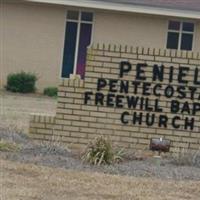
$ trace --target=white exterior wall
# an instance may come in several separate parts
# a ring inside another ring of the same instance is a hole
[[[188,19],[182,19],[170,17],[155,16],[147,15],[134,14],[130,14],[122,13],[124,14],[115,13],[101,12],[97,12],[95,22],[94,41],[100,43],[123,44],[132,46],[137,46],[159,48],[164,49],[166,48],[168,25],[168,21],[171,19],[178,20],[182,20],[184,21]],[[195,34],[193,51],[198,52],[200,51],[200,21],[191,20],[196,23],[196,27]]]
[[[60,72],[60,67],[62,64],[63,50],[64,44],[65,22],[66,14],[65,9],[61,7],[27,5],[15,3],[17,4],[11,4],[3,5],[3,17],[1,23],[2,29],[0,37],[3,50],[1,61],[1,70],[3,75],[1,77],[1,87],[6,84],[6,78],[9,73],[22,71],[34,73],[38,76],[37,87],[40,91],[45,87],[52,86],[56,86],[59,80]]]
[[[196,52],[200,52],[200,21],[197,21],[196,24],[195,38],[194,47],[194,51]]]
[[[131,14],[104,13],[96,13],[95,29],[94,40],[100,42],[116,44],[122,44],[138,46],[149,47],[164,48],[165,46],[164,44],[166,40],[166,32],[162,31],[165,30],[167,25],[167,21],[159,18],[151,17],[147,17],[139,15]]]
[[[37,82],[37,88],[41,91],[45,87],[58,85],[62,64],[63,52],[65,33],[65,27],[67,7],[61,6],[50,6],[42,4],[27,4],[17,3],[15,4],[6,4],[0,5],[1,9],[0,26],[1,53],[0,54],[0,70],[1,74],[0,79],[0,87],[3,87],[6,83],[6,78],[9,73],[22,71],[36,73],[39,79]],[[167,37],[167,30],[168,20],[172,18],[147,15],[132,14],[112,12],[104,12],[99,10],[95,12],[94,30],[92,42],[96,43],[117,44],[159,48],[165,49]],[[194,47],[194,52],[200,52],[200,21],[198,21],[196,28]]]

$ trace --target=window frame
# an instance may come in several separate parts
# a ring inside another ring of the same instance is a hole
[[[75,54],[73,70],[73,73],[69,75],[76,75],[77,68],[78,54],[80,35],[80,31],[81,23],[91,24],[92,25],[91,38],[90,45],[89,43],[88,47],[92,47],[91,46],[93,42],[94,36],[95,18],[95,12],[91,10],[87,9],[75,9],[74,8],[66,10],[65,15],[65,19],[64,24],[65,22],[64,30],[65,30],[66,30],[67,22],[76,22],[77,24],[77,34],[76,41]],[[93,20],[91,21],[87,21],[81,20],[81,13],[83,12],[88,12],[93,14]],[[78,20],[70,19],[67,18],[69,10],[70,11],[74,11],[79,13]],[[62,62],[60,63],[63,63],[64,55],[63,57],[64,53],[65,39],[66,35],[65,31],[64,32],[64,38],[63,42],[64,44],[62,54]],[[60,77],[63,79],[67,79],[67,78],[62,76],[63,64],[61,64],[60,73]]]
[[[196,37],[196,22],[192,20],[187,20],[181,19],[183,20],[177,19],[169,19],[167,22],[167,26],[166,43],[165,47],[166,49],[170,49],[171,48],[167,48],[168,42],[168,34],[169,32],[174,33],[178,33],[179,35],[178,44],[178,48],[176,49],[171,49],[174,50],[189,51],[193,51],[195,43]],[[181,49],[181,43],[183,34],[188,34],[193,35],[192,45],[192,49],[191,50],[187,50]],[[170,21],[176,21],[180,23],[180,29],[178,30],[173,30],[169,29],[169,25]],[[194,28],[193,32],[188,31],[184,31],[183,28],[183,23],[192,23],[194,24]]]

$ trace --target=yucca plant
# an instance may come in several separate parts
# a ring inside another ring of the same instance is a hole
[[[118,150],[114,150],[112,143],[109,139],[102,136],[96,138],[88,144],[84,153],[82,157],[83,162],[87,162],[94,165],[111,164],[114,162],[117,162],[122,160],[122,155],[123,157],[124,152],[122,149],[117,151]]]

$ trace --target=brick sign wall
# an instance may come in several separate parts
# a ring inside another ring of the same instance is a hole
[[[58,100],[56,116],[48,116],[32,115],[30,126],[30,133],[33,138],[38,139],[52,140],[56,138],[64,142],[85,145],[90,140],[100,135],[108,136],[119,145],[129,148],[148,148],[150,142],[150,138],[158,138],[162,137],[171,140],[172,144],[172,149],[179,148],[199,149],[200,145],[200,57],[199,53],[195,54],[191,52],[155,49],[134,48],[124,47],[94,45],[93,47],[88,50],[87,65],[84,80],[76,79],[63,79],[59,87]]]

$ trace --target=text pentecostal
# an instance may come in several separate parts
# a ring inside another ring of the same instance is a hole
[[[198,67],[191,69],[188,67],[180,66],[177,70],[172,66],[168,67],[161,65],[153,65],[151,68],[151,77],[146,76],[146,70],[148,66],[147,64],[139,63],[135,66],[135,75],[132,80],[124,80],[124,77],[128,75],[133,70],[133,66],[131,63],[122,61],[119,66],[119,79],[109,79],[101,78],[97,79],[97,92],[86,91],[84,95],[84,103],[87,105],[105,106],[109,107],[125,109],[125,110],[121,115],[120,119],[123,124],[127,124],[131,123],[135,125],[141,125],[145,123],[148,126],[153,126],[156,122],[159,127],[167,128],[169,124],[176,129],[193,130],[195,126],[195,116],[200,113],[200,70]],[[169,111],[174,115],[171,118],[166,115],[165,107],[161,105],[164,102],[168,102]],[[156,113],[159,113],[158,120],[156,120]],[[188,79],[189,73],[193,78]],[[183,113],[187,117],[182,117]],[[150,81],[146,81],[150,77]],[[129,110],[135,110],[132,112]]]

